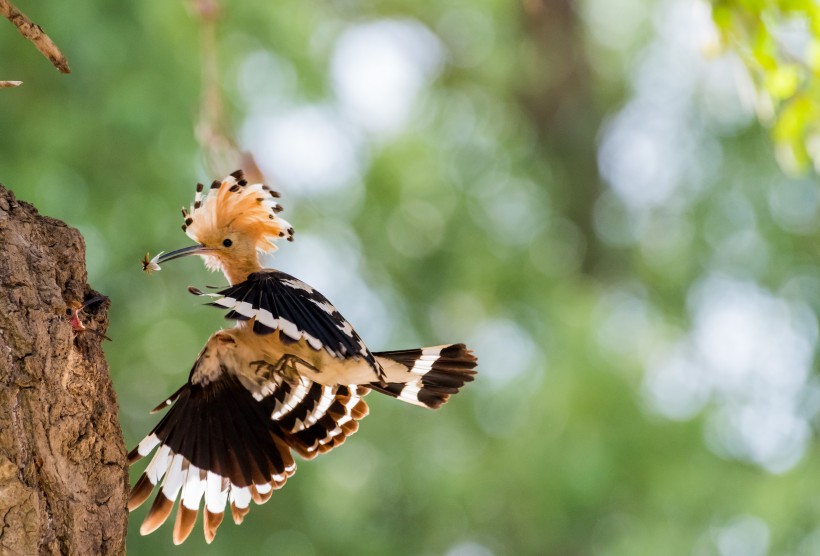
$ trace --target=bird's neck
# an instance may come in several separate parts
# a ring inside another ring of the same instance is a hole
[[[228,281],[232,285],[244,282],[251,273],[257,272],[263,269],[258,260],[255,256],[253,259],[240,260],[227,263],[222,262],[222,270]]]

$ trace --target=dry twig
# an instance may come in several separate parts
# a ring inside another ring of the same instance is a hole
[[[66,59],[57,46],[43,30],[40,26],[34,23],[8,0],[0,0],[0,14],[7,18],[11,23],[15,25],[23,36],[34,44],[34,45],[43,55],[47,57],[58,70],[63,73],[71,73]]]
[[[14,88],[20,86],[24,82],[20,81],[0,80],[0,88]]]
[[[190,5],[195,15],[200,19],[202,36],[201,45],[202,93],[199,120],[196,126],[196,136],[202,148],[205,166],[215,175],[221,175],[234,168],[243,168],[247,178],[253,182],[263,182],[264,178],[251,153],[241,150],[234,139],[225,113],[220,80],[220,75],[217,54],[216,27],[221,14],[221,7],[218,0],[191,0]]]

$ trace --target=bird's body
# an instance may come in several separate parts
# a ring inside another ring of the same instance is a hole
[[[215,181],[206,196],[200,184],[192,211],[183,210],[184,230],[198,245],[144,261],[145,270],[159,270],[159,263],[190,254],[202,255],[208,268],[222,270],[231,286],[213,295],[191,288],[193,294],[211,297],[210,305],[227,310],[226,318],[237,321],[234,327],[214,333],[198,356],[186,384],[155,410],[170,408],[158,425],[128,456],[132,462],[157,451],[132,491],[128,509],[133,510],[147,499],[156,486],[161,487],[140,531],[144,534],[152,532],[168,518],[178,497],[180,501],[173,533],[174,543],[182,543],[191,532],[204,499],[204,526],[206,541],[211,542],[229,504],[236,524],[248,513],[250,501],[262,503],[296,471],[292,451],[308,460],[339,445],[358,429],[358,421],[369,413],[363,397],[373,389],[415,405],[437,408],[474,376],[475,359],[462,343],[391,352],[371,352],[350,324],[322,294],[288,274],[262,267],[257,253],[273,251],[276,238],[292,239],[294,229],[278,216],[277,194],[260,184],[248,185],[239,171],[221,181]]]

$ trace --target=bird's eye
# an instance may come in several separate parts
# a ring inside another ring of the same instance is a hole
[[[65,314],[68,316],[71,316],[73,312],[71,308],[69,307],[68,306],[65,310]]]
[[[225,239],[222,243],[224,247],[231,247],[232,245],[232,240],[229,239]]]

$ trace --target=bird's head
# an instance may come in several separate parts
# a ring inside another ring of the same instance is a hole
[[[249,274],[261,269],[259,254],[274,252],[277,248],[275,242],[280,239],[293,240],[293,229],[288,222],[277,215],[283,209],[276,200],[280,195],[263,184],[249,184],[244,178],[242,171],[238,170],[222,180],[214,181],[206,192],[202,184],[198,184],[194,203],[190,210],[182,209],[184,221],[182,228],[196,245],[160,255],[149,261],[144,261],[144,270],[158,270],[161,263],[189,255],[201,255],[210,270],[222,270],[229,282],[233,284],[243,281]]]

